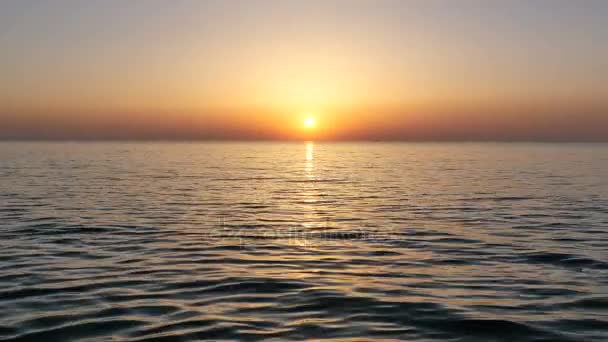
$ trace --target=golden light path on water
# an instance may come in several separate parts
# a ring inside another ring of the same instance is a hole
[[[319,219],[316,214],[314,205],[318,202],[318,198],[319,194],[314,189],[315,174],[314,165],[314,142],[308,140],[304,145],[305,149],[304,172],[307,181],[304,185],[307,187],[302,191],[303,198],[303,202],[307,203],[306,210],[307,221],[303,225],[305,229],[313,229],[319,225]],[[299,244],[306,245],[310,245],[310,241],[305,237],[306,233],[297,240]]]

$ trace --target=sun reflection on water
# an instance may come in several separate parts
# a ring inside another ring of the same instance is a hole
[[[319,227],[319,219],[315,205],[318,200],[318,193],[315,187],[314,181],[315,177],[314,168],[314,143],[308,140],[305,144],[305,153],[304,174],[307,179],[313,183],[305,183],[301,193],[302,197],[302,202],[306,203],[305,208],[305,216],[306,218],[301,225],[307,229],[314,229]],[[308,245],[310,243],[303,238],[302,244]]]
[[[314,147],[314,143],[310,141],[308,141],[305,146],[306,150],[306,168],[308,172],[312,167],[313,157]]]

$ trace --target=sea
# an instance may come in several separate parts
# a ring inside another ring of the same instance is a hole
[[[211,142],[0,142],[0,340],[7,341],[569,341],[608,341],[608,144],[586,143]]]

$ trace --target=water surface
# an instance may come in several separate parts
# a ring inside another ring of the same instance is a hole
[[[0,143],[0,339],[18,341],[81,341],[246,340],[488,340],[603,341],[608,335],[608,145],[599,144],[225,143]]]

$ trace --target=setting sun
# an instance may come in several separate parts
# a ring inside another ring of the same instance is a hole
[[[314,128],[316,125],[316,120],[314,118],[310,117],[306,117],[303,122],[304,126],[304,127],[309,128]]]

